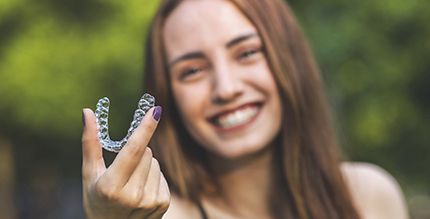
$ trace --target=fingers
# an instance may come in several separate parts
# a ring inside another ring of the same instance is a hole
[[[153,197],[146,197],[142,203],[141,206],[142,209],[152,209],[152,211],[147,211],[149,212],[142,217],[150,219],[153,218],[160,218],[167,210],[169,206],[170,202],[170,194],[168,186],[166,181],[161,171],[157,171],[157,180],[156,181],[154,176],[154,184],[150,185],[148,181],[147,188],[151,188],[151,193],[153,193]],[[156,165],[154,169],[160,169],[157,161],[153,159],[154,161],[152,165]],[[153,185],[159,188],[157,189],[153,189]],[[149,181],[149,176],[148,179]]]
[[[158,201],[160,204],[159,208],[158,209],[158,213],[155,214],[155,216],[161,216],[167,211],[170,204],[170,201],[171,199],[169,187],[165,178],[162,172],[161,173],[160,182],[159,187],[160,185],[158,196]]]
[[[82,143],[83,161],[82,169],[83,179],[85,181],[97,177],[105,169],[105,165],[102,154],[102,150],[97,134],[97,128],[96,119],[94,114],[91,109],[83,109],[82,115],[83,123]]]
[[[140,186],[143,192],[138,198],[139,202],[136,210],[132,212],[130,218],[160,218],[166,212],[170,202],[170,193],[165,179],[160,169],[158,162],[155,158],[151,158],[151,166],[145,184]],[[135,190],[134,192],[129,195],[136,194]],[[126,187],[130,185],[128,183]]]
[[[124,190],[128,193],[135,193],[131,195],[136,195],[141,196],[144,191],[145,185],[149,174],[151,166],[153,158],[151,149],[148,146],[140,162],[133,173],[126,185],[125,184]],[[136,192],[136,188],[140,189],[138,190],[140,191]]]
[[[143,118],[141,123],[129,139],[128,142],[119,153],[116,158],[106,172],[106,177],[107,177],[116,182],[112,183],[119,185],[125,185],[139,163],[152,136],[157,126],[161,113],[161,106],[157,106],[150,109]]]
[[[150,207],[154,208],[158,203],[157,204],[157,199],[160,186],[159,187],[160,183],[161,174],[160,167],[157,160],[154,158],[152,158],[151,163],[151,167],[144,188],[144,198],[141,204],[143,206]]]

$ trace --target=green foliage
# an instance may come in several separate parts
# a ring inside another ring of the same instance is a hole
[[[369,161],[381,165],[395,175],[407,189],[413,190],[412,185],[416,186],[429,193],[430,172],[424,170],[430,165],[427,155],[430,154],[428,129],[430,131],[429,118],[429,99],[430,93],[429,78],[430,64],[427,59],[430,55],[430,27],[427,23],[430,19],[430,4],[424,0],[402,1],[398,0],[382,1],[363,0],[359,1],[344,1],[334,0],[323,3],[313,3],[294,0],[290,1],[302,24],[304,29],[313,45],[329,91],[329,95],[335,108],[335,116],[338,120],[339,133],[342,145],[353,160]]]
[[[3,1],[4,6],[0,18],[1,43],[0,62],[0,72],[1,76],[0,89],[0,106],[1,122],[7,124],[8,129],[29,131],[42,135],[58,134],[67,138],[75,137],[80,130],[80,112],[82,107],[94,107],[98,98],[107,95],[113,100],[113,113],[116,114],[125,110],[116,108],[139,98],[142,74],[142,53],[145,30],[156,5],[155,1],[58,1],[45,0],[40,2]],[[113,122],[118,120],[131,119],[114,115]]]

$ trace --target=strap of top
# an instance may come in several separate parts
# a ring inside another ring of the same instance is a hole
[[[202,205],[200,202],[197,202],[197,206],[200,212],[202,219],[208,219],[208,218],[207,214]]]

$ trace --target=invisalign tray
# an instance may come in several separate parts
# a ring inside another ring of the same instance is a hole
[[[130,127],[127,132],[127,134],[122,140],[118,141],[114,141],[110,139],[108,131],[108,125],[109,103],[109,99],[106,97],[100,99],[97,104],[95,113],[98,131],[98,136],[102,145],[104,149],[109,151],[118,153],[127,142],[129,138],[138,126],[143,118],[147,111],[155,105],[155,98],[149,94],[145,93],[139,101],[138,104],[138,108],[134,114],[133,120]]]

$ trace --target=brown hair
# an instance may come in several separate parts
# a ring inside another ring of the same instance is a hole
[[[288,5],[283,0],[230,0],[256,27],[263,41],[266,57],[278,87],[282,101],[284,118],[280,134],[276,139],[275,160],[276,164],[274,170],[278,173],[280,184],[271,199],[273,216],[277,218],[284,218],[288,216],[295,218],[359,218],[340,170],[340,163],[336,140],[320,74],[305,38]],[[195,201],[207,191],[207,185],[210,180],[216,183],[216,179],[208,180],[213,176],[210,168],[204,160],[207,154],[191,137],[182,123],[173,98],[163,42],[163,25],[168,16],[183,0],[163,0],[152,24],[146,46],[145,84],[148,91],[156,96],[158,104],[164,107],[162,119],[151,143],[155,154],[159,160],[172,191],[179,196]]]

